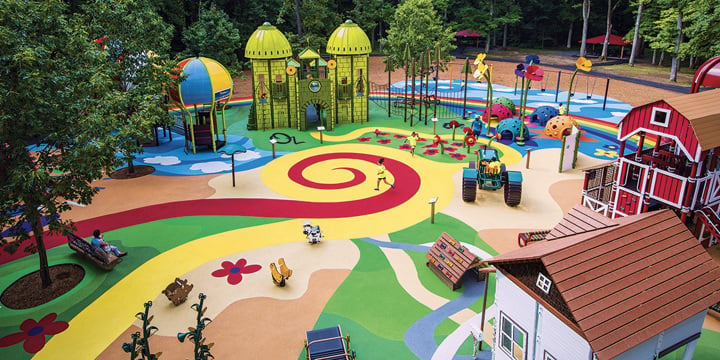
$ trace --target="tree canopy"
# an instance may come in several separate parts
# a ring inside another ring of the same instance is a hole
[[[455,32],[449,27],[444,27],[434,8],[431,0],[407,0],[399,5],[391,21],[388,31],[387,38],[382,40],[385,52],[391,60],[391,64],[398,66],[405,63],[405,48],[409,49],[409,59],[415,58],[419,59],[421,54],[428,49],[433,50],[439,45],[441,58],[446,61],[451,59],[449,52],[454,48],[452,44]]]

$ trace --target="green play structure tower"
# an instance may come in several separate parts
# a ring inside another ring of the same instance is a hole
[[[364,122],[368,121],[369,104],[368,100],[369,96],[369,55],[372,49],[369,39],[364,31],[356,24],[349,20],[335,29],[328,41],[326,48],[327,53],[331,54],[335,69],[331,74],[335,95],[335,105],[337,124]]]
[[[318,50],[306,48],[293,58],[291,47],[286,37],[275,27],[266,22],[253,33],[247,43],[244,56],[251,61],[252,73],[253,101],[248,123],[248,130],[260,130],[280,128],[294,128],[301,131],[312,130],[323,127],[327,130],[332,130],[336,124],[368,122],[369,102],[369,84],[368,80],[369,56],[371,49],[370,41],[364,31],[357,25],[348,20],[337,28],[329,38],[326,50],[333,58],[327,61],[321,57]]]
[[[245,57],[250,60],[252,71],[253,102],[248,123],[248,130],[280,128],[297,128],[297,99],[295,95],[296,87],[296,77],[294,73],[290,74],[288,65],[292,60],[292,49],[286,37],[275,27],[266,22],[256,29],[247,42],[245,50]]]

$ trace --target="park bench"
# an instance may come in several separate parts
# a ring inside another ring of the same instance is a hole
[[[94,263],[101,268],[105,270],[111,270],[122,261],[122,259],[114,255],[94,246],[89,242],[83,238],[71,233],[67,235],[69,247],[93,262]]]

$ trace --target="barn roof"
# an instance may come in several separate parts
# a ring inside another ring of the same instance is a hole
[[[547,240],[551,240],[557,238],[591,231],[617,225],[617,224],[608,218],[582,205],[575,205],[551,231],[546,237]]]
[[[720,108],[716,105],[720,103],[720,89],[716,89],[697,93],[683,95],[663,100],[668,104],[689,120],[695,134],[702,149],[707,150],[720,146],[720,112]]]
[[[486,260],[502,271],[503,265],[529,261],[541,261],[561,295],[582,335],[587,340],[599,359],[609,359],[624,352],[705,309],[720,300],[720,268],[671,210],[662,210],[625,218],[617,225],[537,243]]]

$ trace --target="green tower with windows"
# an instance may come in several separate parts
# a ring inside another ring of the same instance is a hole
[[[326,48],[326,52],[332,55],[332,60],[328,61],[334,69],[331,73],[331,80],[335,97],[334,101],[335,115],[338,124],[367,122],[369,110],[369,55],[372,49],[368,36],[359,26],[348,20],[333,31],[328,41]]]
[[[266,22],[258,27],[248,40],[245,50],[245,57],[250,60],[252,72],[253,101],[247,126],[249,130],[261,130],[277,128],[297,128],[297,99],[295,95],[297,87],[297,78],[291,70],[293,61],[291,47],[286,37],[274,26]]]
[[[293,58],[292,49],[286,37],[275,27],[266,22],[255,30],[247,42],[245,50],[245,57],[250,60],[252,72],[253,101],[247,126],[249,130],[260,130],[280,128],[294,128],[301,131],[312,130],[323,127],[327,130],[332,130],[336,124],[359,123],[368,121],[369,104],[369,84],[368,80],[369,56],[371,49],[370,41],[364,31],[357,25],[348,20],[337,28],[330,37],[326,50],[333,58],[327,61],[322,58],[318,50],[306,48]]]

